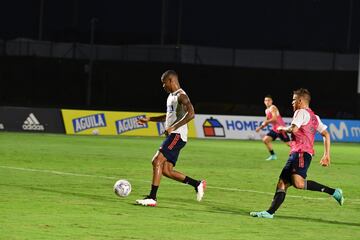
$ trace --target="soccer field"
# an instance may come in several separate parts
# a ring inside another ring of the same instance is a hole
[[[176,169],[196,179],[206,179],[208,184],[203,202],[197,202],[195,193],[192,187],[164,178],[158,192],[158,206],[154,208],[134,205],[136,199],[141,198],[149,192],[152,174],[151,158],[164,138],[83,136],[75,136],[40,134],[0,133],[0,239],[129,239],[291,239],[360,239],[360,144],[341,144],[337,143],[332,145],[332,166],[325,169],[318,164],[323,149],[321,144],[316,145],[317,153],[308,172],[308,178],[332,187],[340,187],[344,190],[345,203],[342,207],[333,199],[323,193],[297,190],[290,188],[285,201],[273,219],[259,219],[250,217],[248,212],[256,210],[266,210],[271,202],[278,176],[287,158],[289,148],[279,141],[273,145],[279,160],[268,162],[264,160],[268,154],[262,141],[209,140],[190,139],[180,156]],[[127,198],[119,198],[113,192],[112,188],[115,181],[122,178],[127,179],[131,182],[133,191]]]

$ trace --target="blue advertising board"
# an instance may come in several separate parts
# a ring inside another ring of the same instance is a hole
[[[328,127],[327,129],[330,134],[332,142],[360,142],[360,120],[347,120],[327,119],[322,119],[322,122]],[[317,141],[322,141],[322,136],[318,133],[317,132],[315,139]]]

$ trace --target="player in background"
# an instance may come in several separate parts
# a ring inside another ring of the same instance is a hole
[[[165,132],[166,138],[159,149],[155,154],[152,160],[153,170],[153,176],[150,194],[144,199],[136,200],[136,203],[145,206],[157,206],[157,193],[162,175],[177,181],[193,186],[196,192],[198,201],[202,200],[206,186],[206,180],[196,180],[178,171],[174,170],[180,151],[186,144],[188,131],[187,123],[194,118],[195,115],[193,106],[188,96],[180,86],[177,73],[171,69],[162,74],[161,81],[164,89],[169,95],[167,99],[167,111],[165,115],[154,117],[148,117],[139,119],[138,122],[143,124],[149,121],[160,122],[165,122]]]
[[[291,126],[285,127],[281,126],[277,128],[280,131],[285,131],[292,134],[291,151],[289,158],[280,175],[275,194],[272,203],[268,210],[259,212],[251,212],[250,215],[254,217],[265,218],[273,218],[274,214],[284,201],[288,187],[293,186],[298,189],[314,191],[324,192],[330,195],[341,205],[343,205],[344,201],[342,190],[338,188],[334,189],[311,180],[306,180],[307,172],[314,154],[314,139],[317,130],[323,137],[324,152],[320,162],[322,166],[326,167],[330,165],[330,136],[327,130],[326,131],[327,126],[323,124],[318,116],[308,107],[311,99],[310,92],[306,89],[301,89],[294,91],[292,104],[294,110],[294,114]]]
[[[272,144],[271,142],[275,140],[279,137],[282,141],[289,145],[290,139],[286,132],[280,132],[276,129],[280,126],[285,126],[285,124],[282,118],[278,109],[274,104],[273,106],[273,100],[271,96],[267,95],[264,99],[264,103],[266,107],[265,113],[266,115],[266,120],[262,122],[261,126],[257,127],[255,131],[258,132],[270,124],[272,125],[272,129],[268,132],[266,136],[263,137],[263,141],[270,154],[270,156],[266,159],[267,161],[271,160],[275,160],[278,158],[277,157],[273,149]]]

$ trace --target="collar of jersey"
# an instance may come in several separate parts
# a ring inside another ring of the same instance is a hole
[[[174,92],[170,94],[173,96],[175,96],[178,92],[182,90],[181,88],[177,90]]]

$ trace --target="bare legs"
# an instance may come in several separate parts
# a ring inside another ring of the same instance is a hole
[[[272,137],[268,136],[264,136],[262,140],[264,143],[266,147],[269,152],[273,150],[272,145],[271,141],[272,142],[273,141]]]
[[[157,151],[152,160],[153,172],[153,176],[151,190],[149,197],[156,200],[156,196],[158,188],[159,187],[162,175],[163,175],[169,178],[192,186],[196,189],[198,185],[199,187],[200,182],[185,175],[184,174],[173,169],[174,167],[172,163],[168,161],[167,160],[163,154],[159,151]]]
[[[152,184],[156,186],[159,186],[162,174],[163,175],[167,177],[180,182],[183,182],[186,176],[184,174],[173,169],[173,164],[167,161],[167,160],[162,153],[158,151],[154,156],[152,161],[153,169],[153,179]]]

